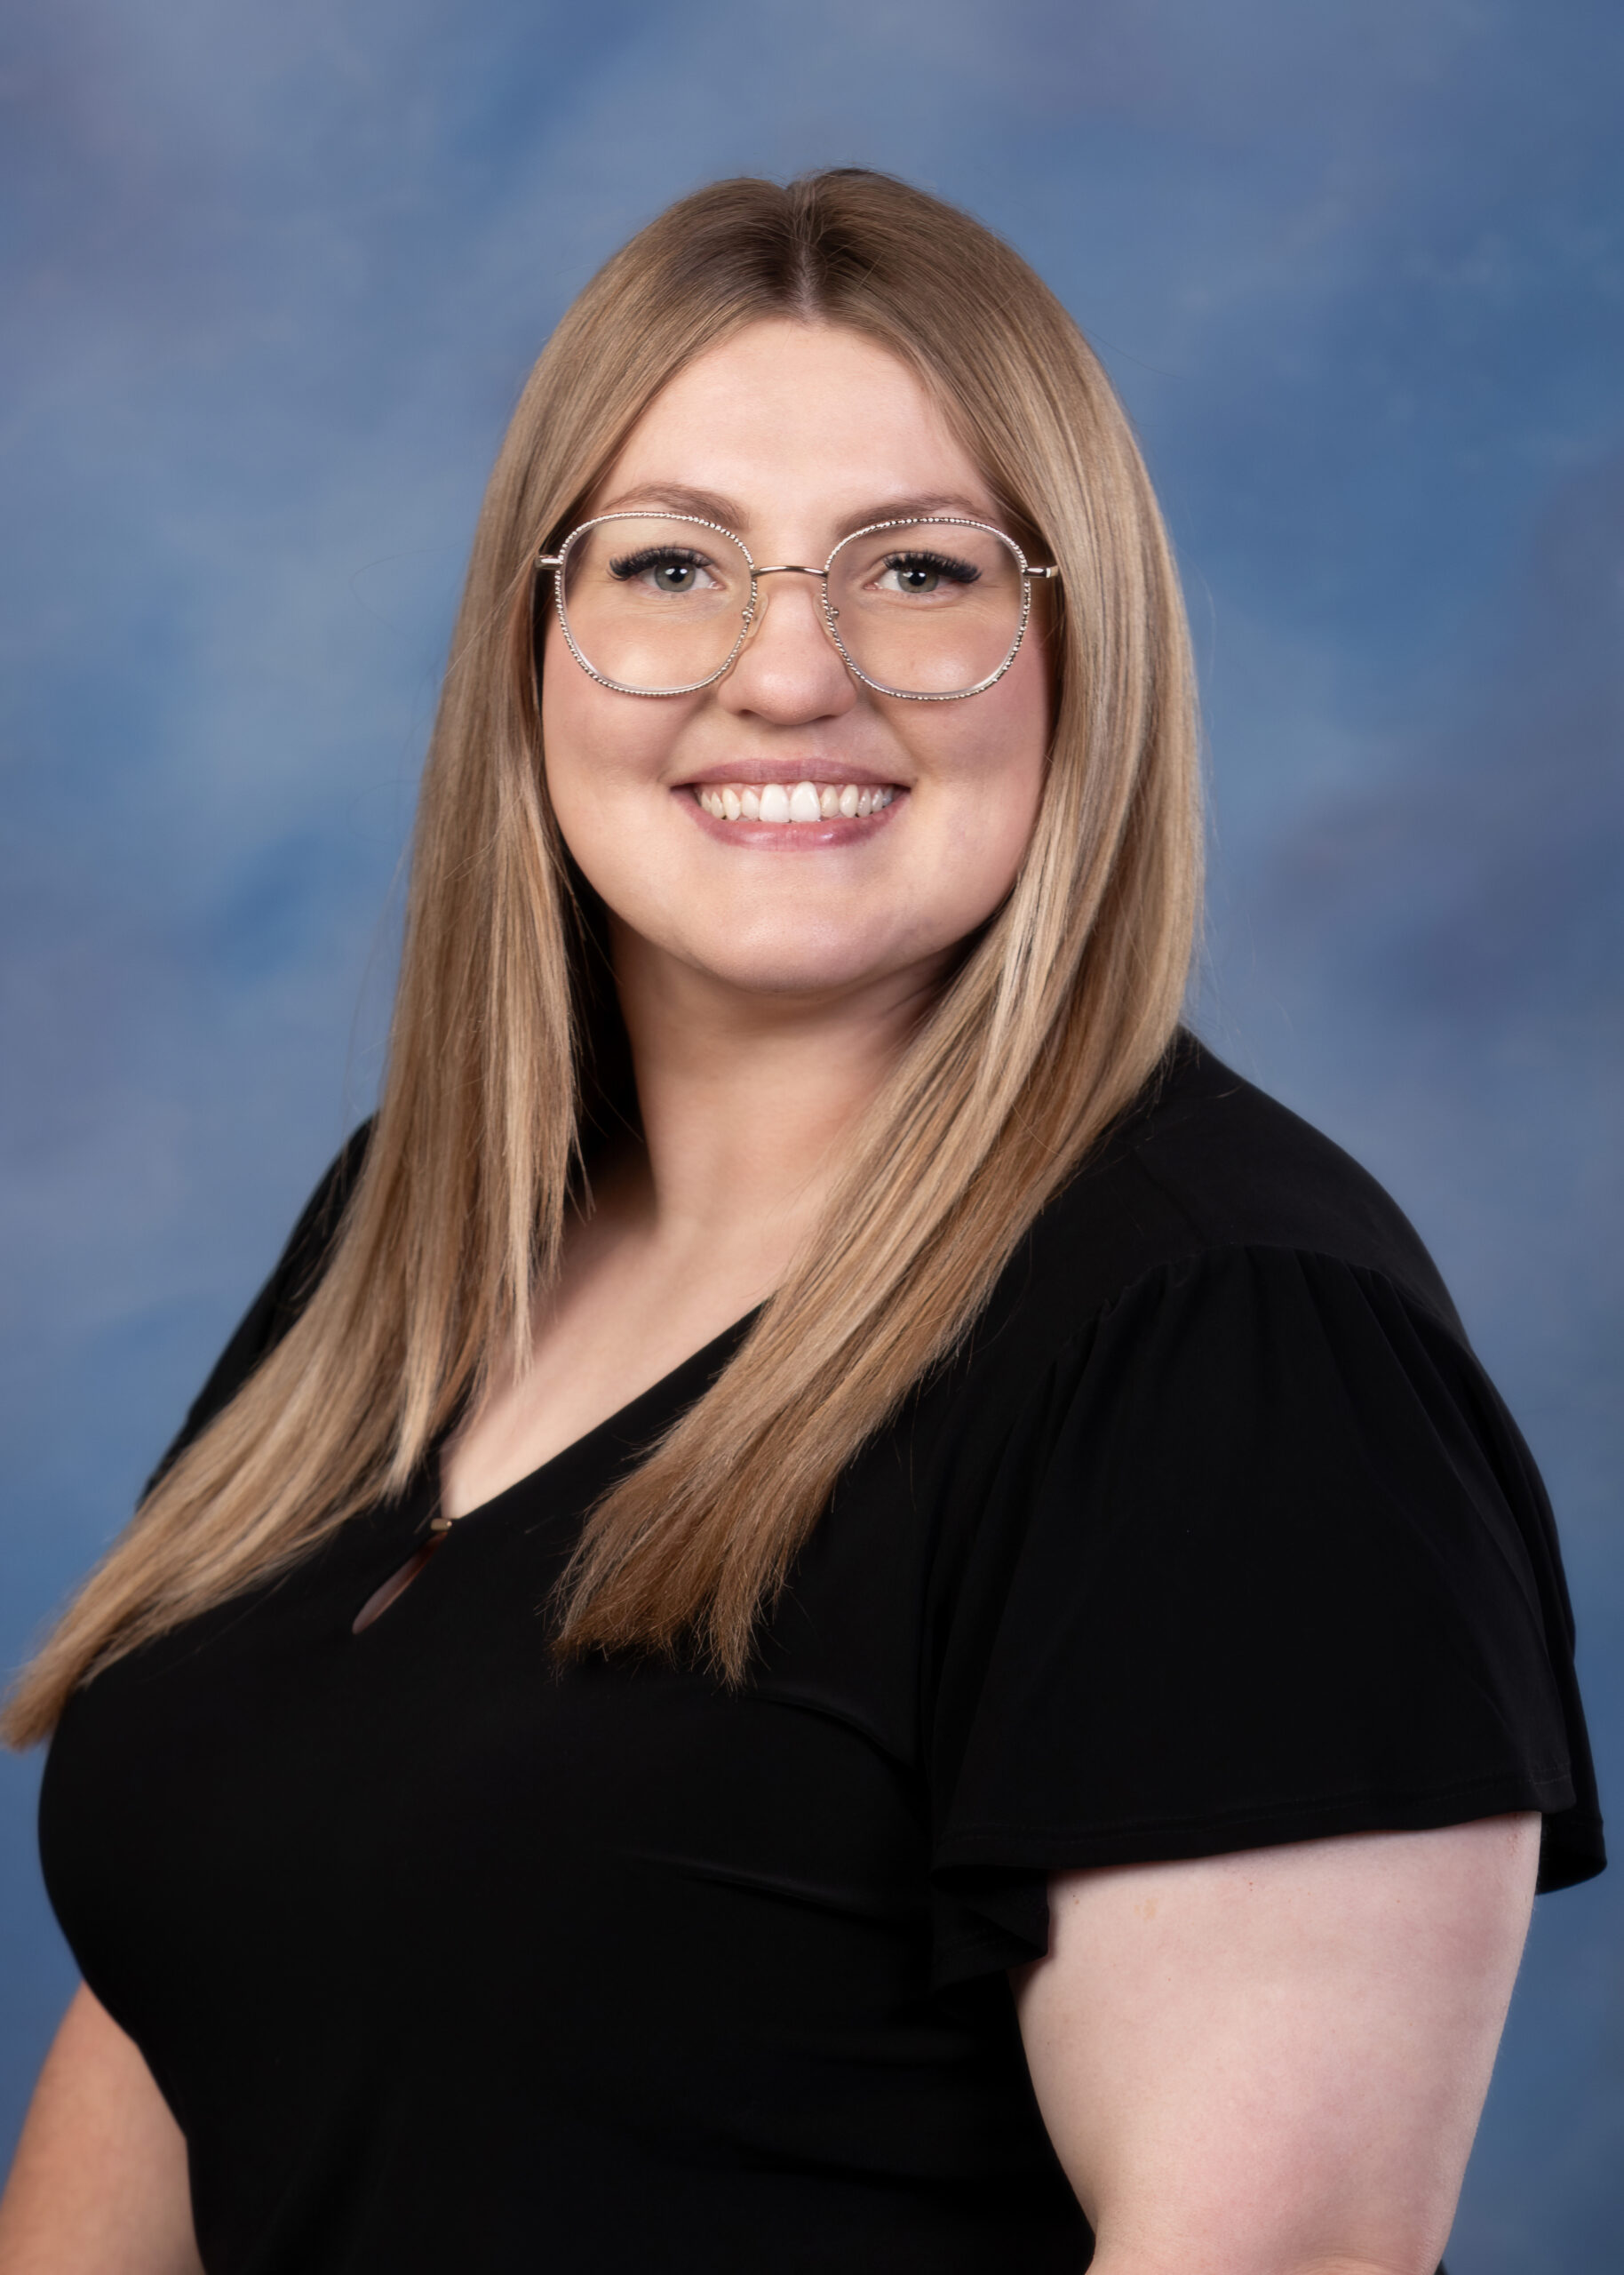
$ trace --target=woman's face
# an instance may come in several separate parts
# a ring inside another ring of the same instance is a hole
[[[824,625],[816,579],[784,575],[762,579],[755,627],[727,675],[693,695],[648,698],[606,690],[577,667],[549,613],[541,680],[549,794],[569,848],[616,921],[617,961],[634,942],[732,990],[779,998],[839,995],[873,983],[930,984],[950,950],[992,914],[1011,887],[1035,823],[1050,724],[1049,679],[1037,610],[1012,668],[987,692],[952,702],[914,703],[873,693],[849,673]],[[839,539],[863,524],[924,511],[1001,521],[986,482],[909,369],[880,346],[847,329],[775,319],[757,323],[695,361],[670,383],[641,419],[587,510],[663,505],[734,529],[759,563],[823,563]],[[808,822],[728,820],[706,810],[720,790],[804,785],[891,796],[869,815]]]

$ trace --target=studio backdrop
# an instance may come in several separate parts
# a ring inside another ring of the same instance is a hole
[[[1204,687],[1212,797],[1212,895],[1197,1023],[1219,1052],[1363,1158],[1420,1226],[1545,1472],[1563,1526],[1605,1806],[1624,1751],[1624,1554],[1618,1514],[1624,831],[1624,12],[1603,0],[840,0],[580,7],[569,0],[18,0],[0,33],[5,314],[0,824],[0,1225],[4,1229],[0,1651],[9,1665],[115,1529],[324,1162],[372,1100],[393,964],[404,835],[481,483],[523,374],[566,303],[609,250],[677,194],[714,176],[861,162],[921,182],[1000,229],[1054,285],[1100,350],[1136,422],[1181,553]],[[1449,2257],[1452,2275],[1604,2275],[1624,2228],[1624,1874],[1541,1902]],[[33,1857],[34,1760],[0,1769],[0,2133],[7,2148],[72,1978]]]

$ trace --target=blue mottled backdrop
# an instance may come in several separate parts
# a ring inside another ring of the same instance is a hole
[[[1183,560],[1207,702],[1215,850],[1203,1024],[1221,1050],[1365,1158],[1420,1224],[1549,1477],[1564,1523],[1606,1797],[1624,1749],[1624,1561],[1617,1513],[1624,873],[1624,16],[1613,0],[14,0],[0,32],[4,287],[0,1199],[4,1446],[0,1652],[9,1662],[109,1536],[314,1178],[374,1086],[414,783],[481,483],[523,372],[566,302],[617,242],[674,195],[717,174],[858,161],[900,172],[979,212],[1037,263],[1099,346],[1138,423]],[[1456,2275],[1604,2275],[1624,2225],[1624,1874],[1542,1903],[1449,2258]],[[35,1762],[0,1774],[0,2132],[8,2137],[72,1976],[41,1894],[31,1846]]]

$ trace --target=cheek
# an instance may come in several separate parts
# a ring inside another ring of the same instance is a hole
[[[616,721],[601,712],[605,695],[573,661],[554,623],[548,626],[540,675],[542,733],[547,779],[556,804],[566,800],[574,783],[586,779],[592,771],[594,755],[602,752],[606,738],[612,749]]]
[[[1044,785],[1053,714],[1048,672],[1044,656],[1023,648],[1010,673],[992,690],[926,717],[919,725],[917,748],[927,781],[933,773],[951,790],[961,831],[980,835],[991,857],[995,847],[1017,863],[1035,822]]]
[[[1042,802],[1053,718],[1050,671],[1040,649],[1024,645],[1015,665],[999,687],[965,705],[962,744],[955,754],[954,858],[967,895],[982,902],[965,927],[969,930],[994,910],[1015,882],[1029,847]]]
[[[624,775],[625,722],[603,715],[601,706],[609,698],[574,663],[553,627],[544,659],[540,690],[545,780],[547,796],[563,843],[589,885],[616,913],[625,913],[630,853],[614,823],[612,786]]]
[[[954,735],[951,748],[938,741],[935,769],[925,770],[919,788],[920,835],[905,889],[923,944],[941,950],[978,930],[1005,901],[1019,874],[1034,831],[1042,796],[1047,748],[1047,706],[1018,700],[994,706],[995,690],[976,700],[989,705],[982,732]]]
[[[962,938],[996,913],[1015,882],[1031,842],[1039,803],[1040,783],[1004,773],[960,803],[952,815],[934,882],[926,884],[928,899],[935,905],[935,922],[947,937]]]
[[[554,627],[550,627],[541,673],[541,721],[545,778],[550,801],[571,851],[590,874],[586,844],[576,842],[577,834],[592,840],[609,827],[608,807],[617,789],[657,779],[681,725],[681,703],[643,704],[599,688],[575,663]],[[618,827],[627,826],[627,813],[621,812]]]

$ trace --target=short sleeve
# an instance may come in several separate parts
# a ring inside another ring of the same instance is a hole
[[[179,1457],[226,1406],[298,1318],[325,1267],[346,1205],[358,1180],[373,1126],[370,1120],[356,1129],[317,1185],[292,1231],[277,1264],[242,1318],[143,1491],[148,1494]]]
[[[1526,1448],[1460,1335],[1370,1270],[1285,1249],[1244,1247],[1157,1268],[1105,1309],[1038,1385],[982,1515],[946,1625],[929,1752],[942,1981],[1039,1956],[1047,1946],[1046,1877],[1057,1870],[1186,1858],[1359,1831],[1426,1829],[1516,1810],[1543,1812],[1542,1888],[1589,1878],[1604,1862],[1588,1742],[1572,1667],[1572,1625],[1549,1507]]]

